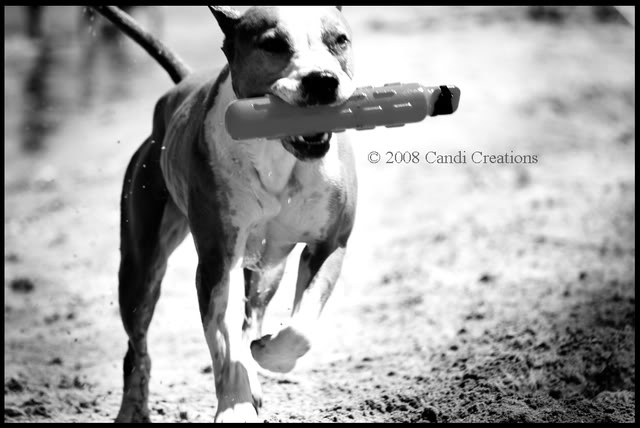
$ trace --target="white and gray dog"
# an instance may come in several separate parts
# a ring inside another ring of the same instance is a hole
[[[339,7],[252,7],[242,14],[226,7],[210,7],[225,37],[222,49],[228,61],[219,74],[191,74],[175,59],[165,61],[165,66],[178,84],[159,99],[154,110],[152,133],[132,157],[126,172],[121,201],[121,261],[119,273],[119,301],[122,320],[129,339],[124,365],[124,394],[117,422],[149,421],[148,390],[150,359],[147,347],[147,334],[169,256],[191,231],[198,256],[196,283],[201,319],[212,360],[218,403],[216,421],[256,421],[261,403],[261,392],[255,364],[275,372],[288,372],[310,348],[318,318],[337,281],[356,212],[357,186],[353,155],[350,145],[329,133],[289,137],[276,140],[232,140],[223,126],[225,109],[232,100],[270,94],[298,107],[341,104],[353,94],[352,35]],[[261,335],[264,312],[280,283],[288,256],[298,242],[307,244],[300,256],[298,279],[290,322],[275,335]]]

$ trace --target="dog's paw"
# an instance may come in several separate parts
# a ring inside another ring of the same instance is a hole
[[[309,351],[311,344],[307,337],[292,327],[287,327],[276,334],[275,336],[267,335],[251,343],[251,352],[256,362],[263,368],[274,372],[285,373],[290,371],[294,368],[298,358],[299,358]]]
[[[133,404],[131,405],[123,405],[120,410],[115,420],[115,423],[151,423],[148,410],[139,406]]]
[[[237,361],[231,361],[221,374],[221,382],[217,383],[216,392],[218,399],[218,408],[216,416],[216,421],[225,422],[249,422],[257,420],[258,411],[262,405],[262,394],[254,361],[243,362]],[[245,356],[250,359],[249,355]]]
[[[258,415],[255,406],[250,403],[239,403],[229,407],[219,410],[215,418],[215,423],[226,422],[258,422]]]

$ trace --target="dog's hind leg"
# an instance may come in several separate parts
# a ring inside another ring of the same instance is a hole
[[[188,222],[168,196],[159,163],[160,144],[149,139],[141,146],[132,159],[126,171],[121,202],[121,261],[119,273],[119,300],[121,317],[128,337],[128,349],[124,361],[124,392],[121,407],[115,422],[149,422],[148,399],[148,387],[151,363],[147,347],[147,332],[160,292],[160,285],[166,269],[168,257],[188,234]]]

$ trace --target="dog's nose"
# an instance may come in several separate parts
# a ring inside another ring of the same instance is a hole
[[[337,98],[337,90],[339,83],[339,79],[334,73],[323,71],[316,71],[308,74],[302,78],[301,82],[305,96],[306,105],[327,104],[335,102]]]

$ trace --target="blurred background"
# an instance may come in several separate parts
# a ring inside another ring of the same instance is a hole
[[[632,422],[635,415],[635,8],[626,6],[436,7],[344,7],[353,32],[357,86],[402,82],[461,87],[460,109],[453,115],[432,118],[400,128],[347,132],[355,149],[359,184],[358,214],[341,278],[325,311],[319,342],[289,375],[262,373],[265,421]],[[112,421],[121,400],[122,361],[127,345],[117,306],[119,198],[123,175],[130,157],[150,132],[154,103],[172,84],[166,73],[145,52],[99,17],[81,7],[5,6],[4,148],[5,186],[5,421]],[[196,254],[189,237],[171,259],[150,333],[152,422],[210,421],[215,413],[214,383],[199,317],[194,283]],[[224,62],[221,31],[205,6],[159,7],[127,7],[132,16],[169,46],[194,69],[219,69]],[[372,151],[410,152],[467,153],[467,164],[370,164],[366,155]],[[267,331],[277,329],[289,312],[298,262],[291,258],[283,283],[267,315]],[[473,164],[468,158],[475,151],[496,155],[536,155],[536,164]]]

